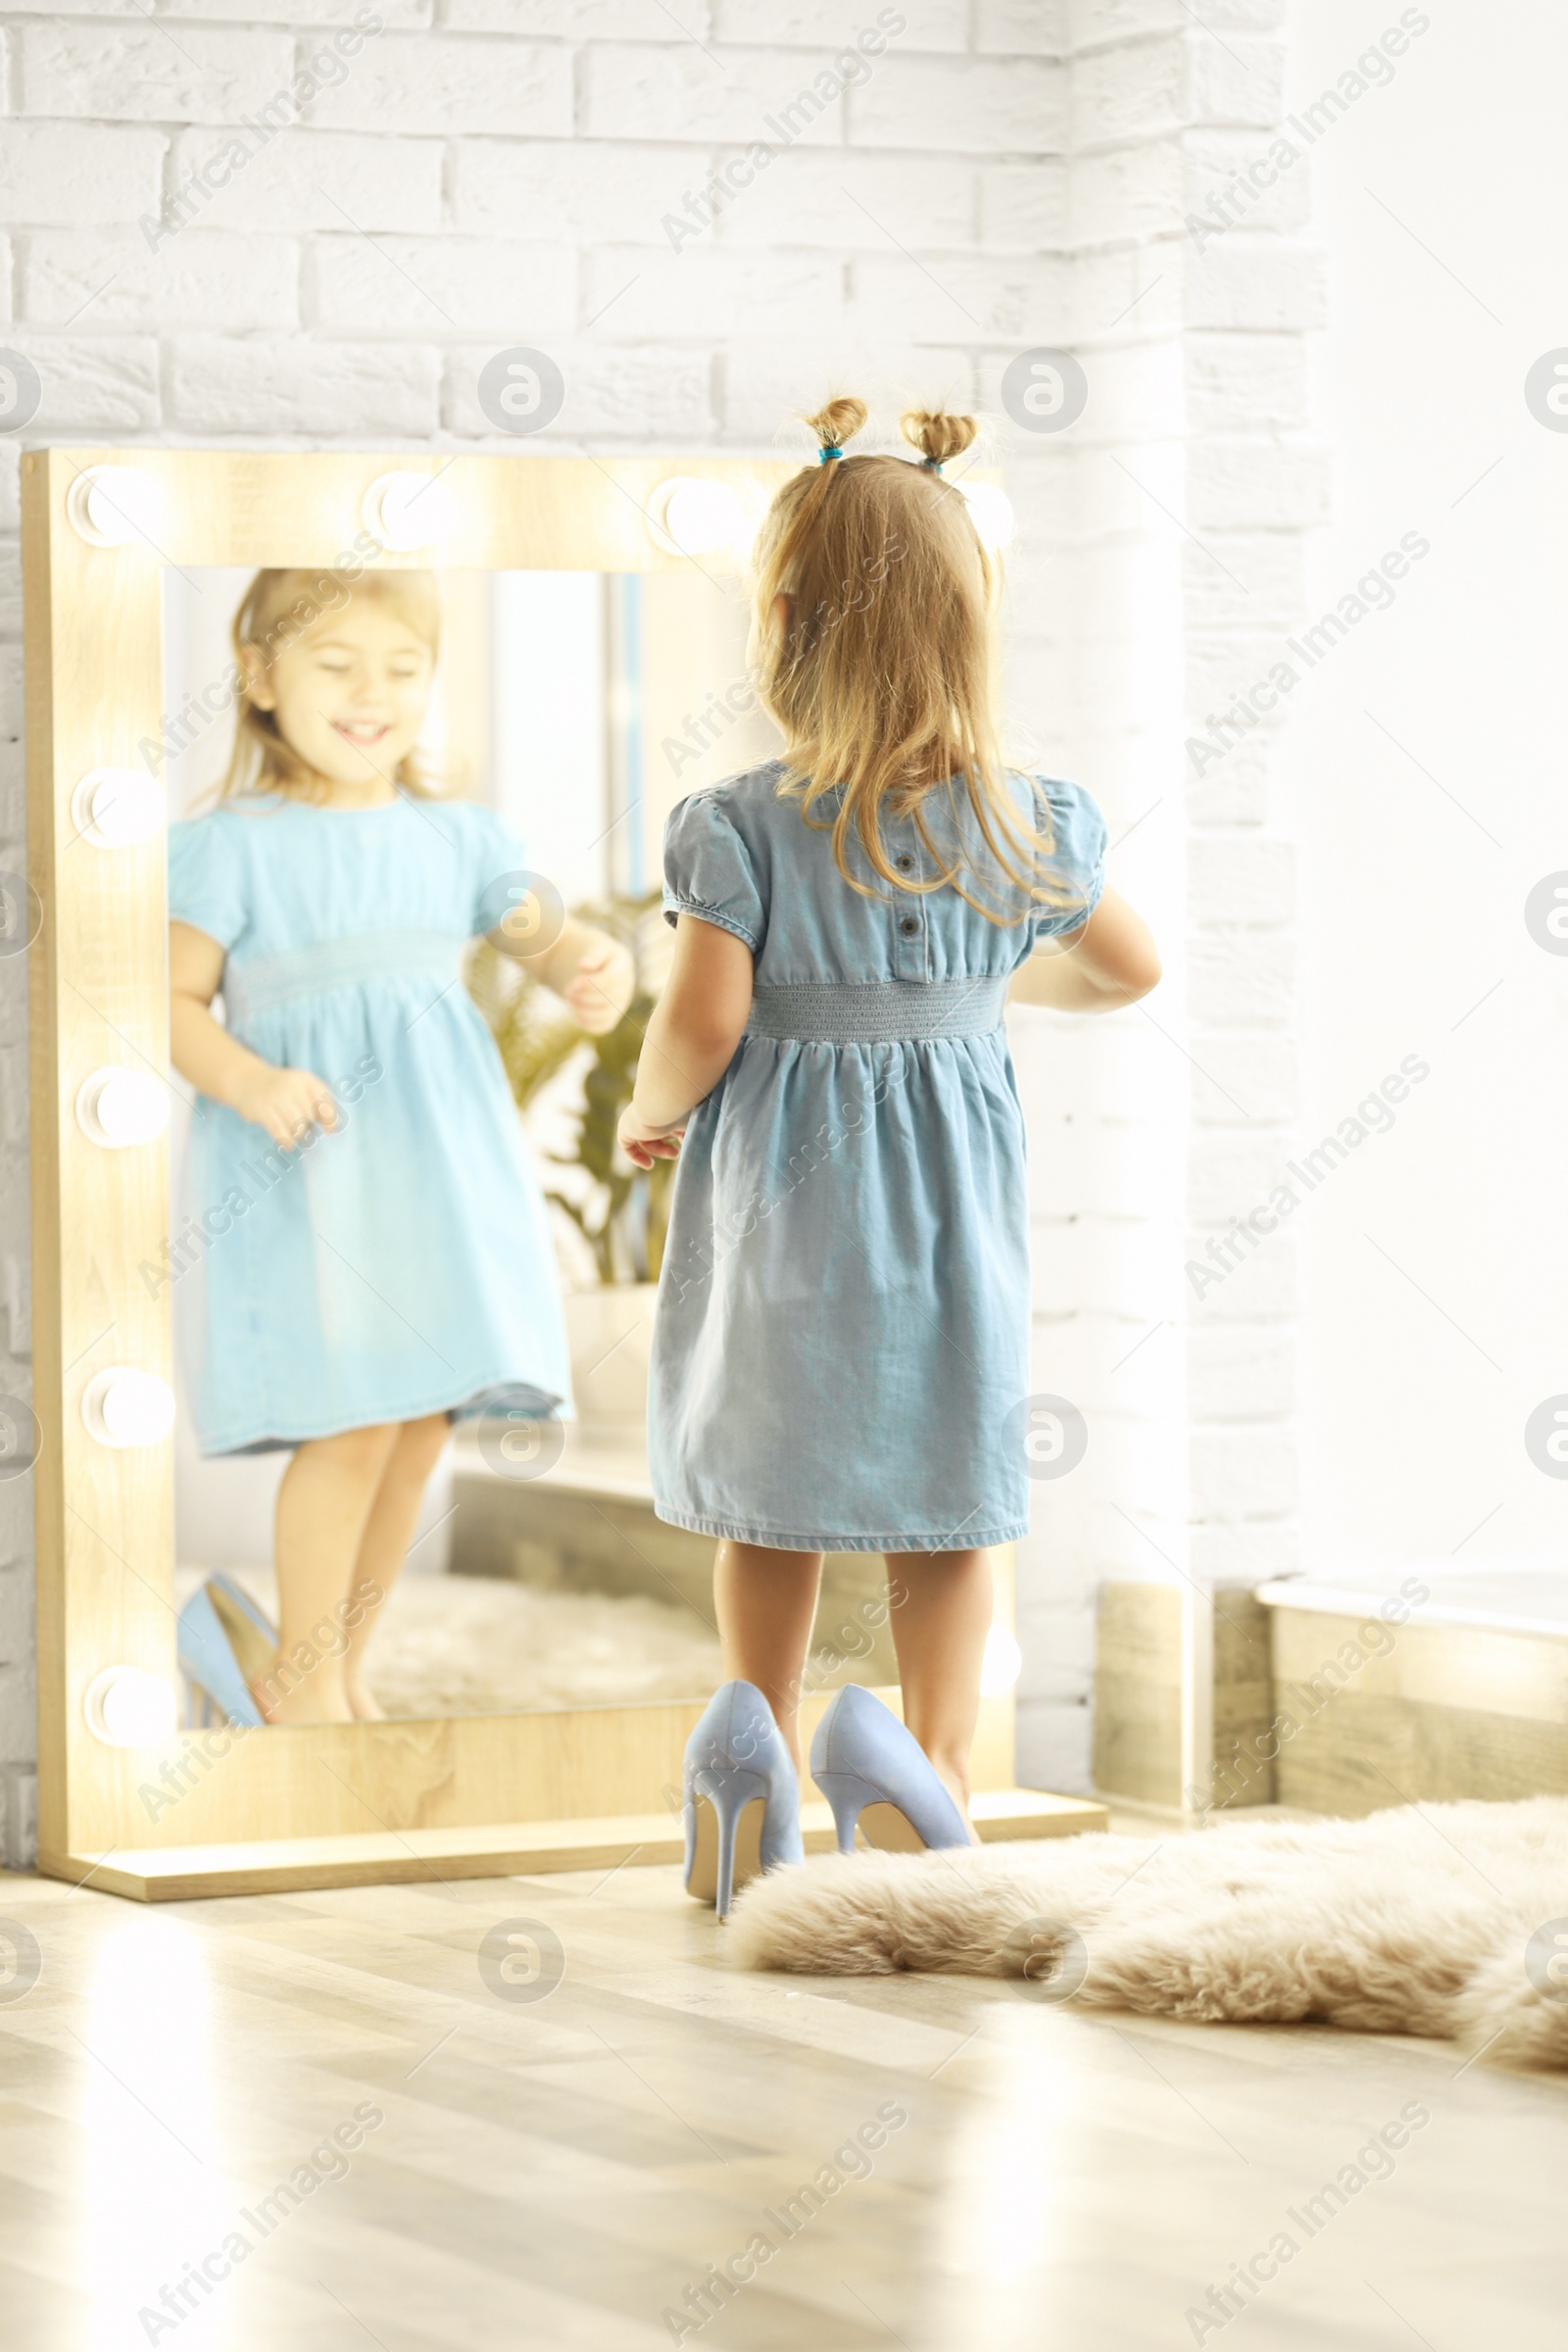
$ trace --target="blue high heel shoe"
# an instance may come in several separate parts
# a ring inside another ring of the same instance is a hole
[[[804,1861],[797,1774],[765,1697],[754,1685],[736,1679],[720,1687],[687,1742],[684,1771],[685,1886],[697,1900],[714,1903],[720,1922],[727,1916],[736,1890],[760,1872]]]
[[[263,1609],[237,1581],[220,1570],[208,1577],[206,1589],[246,1684],[252,1689],[270,1675],[277,1664],[278,1632]]]
[[[265,1720],[251,1692],[208,1586],[203,1586],[180,1609],[176,1624],[177,1662],[195,1700],[193,1711],[200,1719],[195,1728],[207,1728],[216,1720],[256,1729]]]
[[[857,1823],[862,1821],[868,1842],[878,1847],[909,1851],[969,1845],[971,1840],[958,1808],[911,1733],[870,1690],[855,1683],[843,1686],[819,1723],[810,1749],[811,1777],[832,1808],[840,1853],[854,1853]]]

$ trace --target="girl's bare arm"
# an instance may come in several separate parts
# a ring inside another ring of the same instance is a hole
[[[591,1034],[602,1034],[613,1028],[628,1008],[635,987],[635,965],[629,951],[606,934],[569,916],[560,934],[550,947],[537,955],[520,955],[501,928],[488,934],[492,943],[564,999],[581,1027]]]
[[[1160,961],[1152,937],[1140,917],[1118,895],[1106,889],[1090,918],[1075,931],[1041,946],[1013,973],[1007,993],[1011,1002],[1077,1011],[1106,1011],[1133,1004],[1156,987],[1161,977]]]
[[[751,1008],[754,961],[750,949],[734,935],[684,912],[678,918],[670,975],[647,1028],[638,1067],[634,1096],[620,1123],[620,1142],[637,1166],[648,1167],[656,1156],[675,1157],[678,1134],[693,1109],[710,1093],[734,1056]]]
[[[174,1069],[203,1094],[267,1129],[274,1142],[289,1150],[312,1124],[334,1127],[338,1114],[330,1090],[315,1073],[272,1065],[231,1037],[209,1009],[220,984],[225,953],[220,944],[195,927],[176,921],[170,923],[171,1056]]]

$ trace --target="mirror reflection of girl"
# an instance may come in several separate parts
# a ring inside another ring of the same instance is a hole
[[[993,1605],[990,1550],[1026,1533],[1030,1488],[1030,1284],[1023,1123],[1003,1022],[1005,998],[1090,1012],[1131,1004],[1157,984],[1159,963],[1146,926],[1103,883],[1104,820],[1079,786],[1008,769],[998,753],[994,708],[995,568],[945,465],[972,444],[972,418],[919,413],[903,424],[921,461],[842,452],[867,412],[845,398],[814,418],[820,458],[779,491],[759,537],[756,652],[762,700],[784,733],[785,759],[687,798],[666,826],[664,907],[677,932],[671,973],[649,1028],[620,1140],[638,1166],[680,1152],[656,1316],[648,1419],[656,1505],[662,1519],[718,1538],[714,1592],[729,1676],[687,1748],[688,1886],[725,1911],[732,1874],[800,1858],[798,1717],[824,1551],[886,1554],[904,1723],[854,1684],[842,1688],[813,1739],[810,1767],[848,1847],[862,1813],[873,1840],[947,1846],[970,1841],[968,1765]]]
[[[365,1665],[376,1612],[404,1562],[428,1478],[457,1415],[499,1403],[544,1417],[567,1402],[570,1379],[547,1216],[496,1049],[459,975],[464,946],[481,931],[563,997],[586,1032],[612,1028],[630,1000],[634,974],[624,949],[571,919],[553,927],[523,889],[524,851],[492,808],[432,796],[416,756],[439,658],[440,594],[430,573],[340,574],[273,568],[256,575],[233,624],[243,687],[233,759],[216,809],[170,827],[171,1058],[198,1092],[190,1165],[204,1236],[194,1417],[205,1455],[290,1449],[274,1516],[280,1642],[277,1672],[251,1685],[261,1714],[278,1724],[379,1716]]]

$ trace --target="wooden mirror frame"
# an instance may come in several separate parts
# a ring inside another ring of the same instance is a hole
[[[153,1747],[112,1747],[87,1727],[85,1693],[106,1666],[137,1666],[175,1690],[172,1441],[120,1449],[96,1441],[83,1419],[83,1391],[111,1363],[172,1378],[170,1304],[138,1277],[159,1255],[170,1216],[167,1139],[111,1151],[91,1141],[76,1120],[76,1094],[91,1070],[110,1064],[169,1073],[165,835],[107,850],[82,838],[72,808],[78,781],[95,767],[143,767],[137,746],[162,737],[164,567],[335,565],[363,558],[367,491],[389,470],[441,477],[449,524],[428,548],[377,555],[366,568],[679,570],[690,561],[659,546],[644,517],[651,493],[673,474],[722,481],[762,504],[795,467],[729,458],[256,452],[142,448],[35,450],[23,458],[29,870],[36,932],[29,951],[37,1568],[39,1868],[139,1899],[539,1871],[679,1858],[681,1755],[703,1701],[247,1731],[180,1732]],[[975,1754],[976,1818],[984,1836],[1041,1836],[1104,1824],[1099,1806],[1013,1789],[1011,1691],[984,1699]],[[157,530],[115,547],[90,544],[67,513],[74,483],[92,466],[127,466],[158,485]],[[832,1844],[826,1805],[807,1804],[808,1847]],[[1010,1555],[999,1555],[999,1620],[1011,1623]],[[830,1694],[806,1701],[807,1736]]]

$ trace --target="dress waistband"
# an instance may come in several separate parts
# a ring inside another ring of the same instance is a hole
[[[385,930],[346,936],[225,964],[221,990],[229,1023],[234,1026],[286,1003],[337,989],[396,979],[434,980],[450,984],[458,978],[465,942],[443,932],[424,930]]]
[[[746,1035],[772,1039],[855,1043],[914,1041],[978,1036],[994,1031],[1003,1023],[1009,974],[999,974],[931,982],[817,983],[755,987]]]

